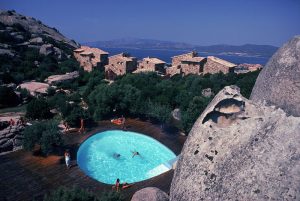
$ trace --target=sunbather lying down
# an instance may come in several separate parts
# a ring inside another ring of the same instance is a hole
[[[118,192],[121,190],[119,189],[124,189],[128,188],[132,186],[132,184],[129,184],[125,182],[121,184],[119,178],[116,180],[116,184],[112,186],[112,190],[116,189],[115,190]]]

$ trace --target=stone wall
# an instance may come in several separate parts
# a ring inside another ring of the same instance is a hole
[[[166,75],[171,77],[177,74],[181,74],[182,72],[182,70],[180,66],[170,66],[172,67],[167,67],[166,70]]]
[[[114,55],[116,56],[109,57],[109,64],[105,66],[105,71],[106,79],[115,79],[116,76],[121,76],[127,74],[125,73],[130,73],[137,69],[137,59],[133,57],[126,57],[125,55],[124,59],[121,55]]]
[[[154,72],[156,71],[164,73],[165,69],[164,71],[164,65],[166,64],[157,64],[143,60],[144,61],[142,61],[138,64],[137,71],[140,72]]]
[[[188,63],[184,63],[186,64],[181,64],[181,66],[182,72],[184,76],[191,74],[199,75],[200,73],[200,65],[196,64]]]

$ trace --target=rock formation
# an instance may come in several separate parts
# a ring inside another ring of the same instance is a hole
[[[168,195],[166,193],[155,187],[148,187],[140,190],[135,193],[132,198],[131,201],[168,201],[169,199]]]
[[[55,84],[66,81],[74,79],[78,77],[79,77],[79,72],[77,71],[73,71],[75,72],[72,72],[60,75],[52,75],[48,77],[45,81],[46,82],[49,84]]]
[[[25,29],[31,33],[32,33],[33,38],[37,38],[37,35],[41,35],[50,37],[55,40],[61,42],[66,43],[74,48],[78,48],[78,44],[74,41],[67,38],[60,33],[54,28],[49,27],[43,24],[42,22],[35,19],[31,17],[24,16],[19,14],[14,11],[0,11],[0,22],[9,26],[11,26],[15,24],[19,24]],[[22,35],[18,35],[17,31],[14,35],[15,35],[19,37]],[[36,41],[32,41],[34,42],[38,42],[41,40],[39,39]]]
[[[259,75],[257,79],[251,95],[250,99],[254,101],[265,101],[271,105],[275,105],[285,110],[288,114],[300,117],[300,35],[294,37],[280,48],[272,57]]]
[[[38,82],[32,81],[28,82],[25,82],[19,85],[18,87],[22,88],[20,89],[25,89],[29,91],[31,95],[36,96],[34,95],[41,94],[47,94],[47,90],[50,86],[49,84],[45,83]]]
[[[170,201],[211,200],[300,200],[300,118],[289,116],[282,110],[273,106],[266,106],[262,104],[248,100],[241,95],[237,87],[226,87],[218,93],[195,123],[184,146],[174,174],[170,192]]]
[[[2,119],[1,118],[0,127],[0,153],[11,151],[13,151],[17,149],[22,147],[23,136],[22,132],[24,128],[24,126],[20,125],[15,125],[10,127],[8,121],[2,121]]]

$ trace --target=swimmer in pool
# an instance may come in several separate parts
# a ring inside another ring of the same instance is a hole
[[[113,157],[117,159],[120,158],[121,155],[117,153],[115,153],[114,152]]]
[[[132,158],[135,156],[140,156],[139,152],[135,151],[131,151],[133,155],[132,154]]]

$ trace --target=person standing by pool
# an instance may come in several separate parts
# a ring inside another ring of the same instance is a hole
[[[70,158],[70,154],[68,150],[66,150],[64,154],[65,158],[65,162],[68,169],[70,168],[70,160],[71,162]]]
[[[125,128],[125,122],[126,120],[124,116],[122,115],[121,119],[122,127],[123,131]]]
[[[80,120],[80,127],[79,132],[82,133],[84,132],[84,121],[82,117]]]

